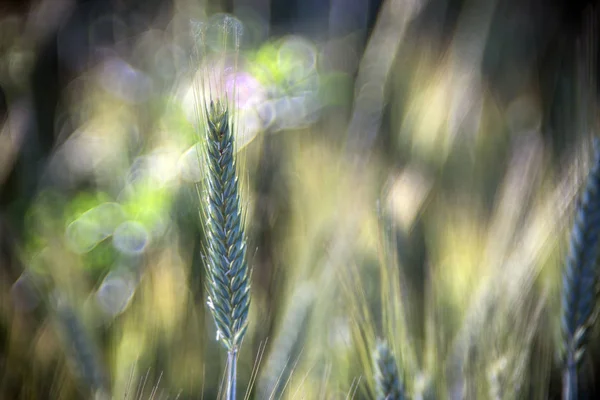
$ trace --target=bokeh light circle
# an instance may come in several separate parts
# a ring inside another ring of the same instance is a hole
[[[134,278],[129,274],[111,272],[106,276],[96,293],[96,301],[104,313],[111,317],[114,317],[122,313],[128,306],[135,292],[136,286],[137,286]]]
[[[143,253],[149,241],[149,234],[147,229],[141,223],[134,221],[126,221],[119,225],[115,230],[113,236],[113,244],[115,248],[124,254],[130,255],[134,255]]]

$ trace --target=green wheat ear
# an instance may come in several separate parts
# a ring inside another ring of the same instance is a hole
[[[57,294],[52,299],[52,308],[63,343],[66,348],[66,352],[71,360],[75,375],[79,378],[81,383],[93,394],[94,399],[109,399],[109,382],[100,360],[99,350],[87,331],[80,317],[72,306]]]
[[[561,320],[564,346],[566,351],[563,368],[563,399],[576,399],[578,392],[578,369],[589,342],[589,332],[594,322],[597,309],[598,262],[600,255],[600,139],[595,138],[594,143],[595,156],[594,162],[588,175],[587,183],[582,195],[576,212],[574,225],[570,240],[570,250],[563,273],[562,284],[562,305]]]
[[[374,366],[376,386],[377,400],[402,400],[406,399],[404,386],[397,367],[396,360],[386,342],[379,340],[376,346],[374,358]]]
[[[250,292],[249,271],[246,259],[246,243],[236,163],[236,153],[233,130],[227,104],[221,101],[211,102],[205,110],[207,123],[205,133],[204,160],[208,170],[205,177],[204,204],[207,239],[207,248],[204,255],[208,278],[207,288],[209,295],[208,303],[218,330],[217,336],[229,351],[237,351],[246,331],[250,301]]]

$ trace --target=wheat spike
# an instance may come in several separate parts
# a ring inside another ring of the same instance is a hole
[[[600,225],[600,140],[596,139],[594,143],[595,154],[594,163],[591,170],[576,213],[574,225],[570,240],[570,248],[562,280],[562,306],[561,321],[564,345],[566,350],[564,367],[563,398],[572,400],[577,398],[577,369],[586,348],[588,331],[592,321],[596,302],[597,263],[599,254]]]
[[[71,359],[75,374],[86,387],[94,394],[95,398],[105,398],[108,394],[108,384],[106,375],[100,360],[99,351],[96,346],[96,344],[88,334],[80,318],[72,307],[64,300],[60,299],[57,298],[54,302],[54,311],[59,330],[62,335],[63,342],[66,348],[66,352]]]
[[[377,400],[402,400],[406,399],[404,386],[399,374],[395,358],[392,354],[386,342],[382,341],[378,341],[376,348],[374,359],[374,365],[376,386]]]
[[[246,258],[246,247],[236,163],[234,137],[227,105],[221,101],[211,102],[206,112],[205,162],[207,167],[205,198],[206,229],[208,242],[205,257],[208,274],[208,288],[209,298],[208,302],[218,330],[218,336],[229,351],[238,349],[246,330],[250,299],[249,273]]]

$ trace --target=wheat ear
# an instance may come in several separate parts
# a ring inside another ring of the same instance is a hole
[[[209,295],[208,302],[218,331],[217,336],[228,350],[227,399],[235,399],[235,393],[237,352],[246,331],[250,301],[250,292],[249,271],[246,259],[246,244],[236,162],[234,136],[227,104],[221,101],[211,102],[205,110],[206,116],[206,133],[204,151],[205,164],[207,168],[205,191],[204,196],[205,202],[204,207],[206,220],[207,248],[204,256],[207,269],[208,281],[207,287]]]
[[[600,140],[596,139],[594,143],[595,156],[593,166],[589,173],[588,180],[576,212],[574,225],[570,240],[570,248],[562,280],[562,305],[561,320],[563,339],[566,350],[563,369],[563,399],[575,400],[577,396],[577,370],[587,344],[588,331],[593,319],[596,300],[597,264],[599,255],[600,223]]]
[[[68,355],[71,359],[75,374],[80,380],[93,394],[95,399],[104,399],[109,397],[109,391],[107,377],[100,361],[99,351],[94,342],[86,330],[80,317],[72,307],[63,299],[56,295],[53,300],[53,305],[55,317]]]
[[[379,340],[376,346],[374,358],[374,365],[377,400],[402,400],[406,399],[404,386],[397,367],[396,360],[386,342]]]

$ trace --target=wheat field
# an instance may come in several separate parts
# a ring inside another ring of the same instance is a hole
[[[595,10],[582,14],[583,29],[559,47],[570,55],[560,65],[557,49],[538,70],[521,70],[533,33],[519,42],[509,32],[533,25],[513,23],[500,1],[466,2],[459,7],[443,1],[384,0],[374,12],[357,6],[371,1],[330,2],[329,31],[316,29],[320,20],[316,13],[289,32],[265,18],[260,7],[229,7],[227,2],[169,0],[172,7],[143,23],[116,6],[109,15],[94,9],[64,9],[42,1],[25,13],[0,17],[0,84],[8,96],[0,137],[0,399],[416,399],[593,399],[599,333],[595,323],[599,269],[600,149],[597,138]],[[39,84],[48,97],[55,84],[35,81],[54,65],[64,76],[49,117],[36,117],[46,98],[35,91]],[[454,18],[451,29],[436,19],[439,14]],[[51,125],[51,144],[41,134]],[[358,20],[365,25],[341,29]],[[36,51],[51,42],[49,53]]]

